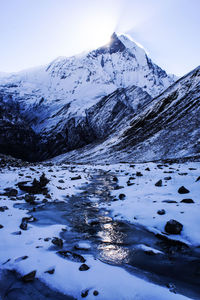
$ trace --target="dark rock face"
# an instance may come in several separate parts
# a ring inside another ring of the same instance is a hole
[[[170,234],[180,234],[183,228],[183,225],[177,221],[172,219],[173,220],[168,221],[165,226],[165,231]]]

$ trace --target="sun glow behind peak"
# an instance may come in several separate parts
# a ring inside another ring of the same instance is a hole
[[[94,49],[104,45],[107,44],[110,40],[112,34],[115,30],[116,25],[116,21],[110,17],[106,17],[96,16],[94,18],[90,18],[87,22],[84,23],[84,31],[82,34],[81,39],[85,49]]]

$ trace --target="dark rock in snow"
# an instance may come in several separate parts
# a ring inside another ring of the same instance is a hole
[[[200,181],[200,175],[196,180],[196,182]]]
[[[95,290],[93,293],[94,296],[98,296],[99,294],[99,292]]]
[[[81,293],[81,297],[84,298],[88,296],[89,290],[87,290]]]
[[[6,206],[1,206],[0,208],[0,212],[5,212],[3,211],[8,210],[8,207]]]
[[[136,171],[136,176],[140,177],[144,175],[142,173],[138,171],[137,173]]]
[[[168,204],[177,203],[177,201],[173,200],[164,200],[161,202],[166,203],[170,203]]]
[[[191,204],[189,203],[194,203],[194,201],[193,200],[188,198],[189,199],[185,199],[181,200],[181,203],[186,203]]]
[[[51,275],[54,274],[55,270],[54,268],[46,271],[44,272],[47,273]]]
[[[159,210],[158,209],[157,214],[162,215],[163,215],[167,212],[163,209]]]
[[[57,254],[58,254],[64,258],[71,260],[71,261],[84,263],[86,261],[84,257],[76,253],[74,253],[70,251],[58,251]]]
[[[164,180],[168,180],[167,181],[172,179],[172,177],[170,176],[166,177],[164,177]]]
[[[166,223],[165,227],[165,231],[170,234],[180,234],[183,228],[183,225],[177,221],[172,219]]]
[[[182,186],[178,189],[178,193],[181,194],[186,194],[191,192],[183,186]]]
[[[21,278],[22,280],[22,281],[26,282],[30,282],[34,280],[36,275],[36,270],[33,271],[25,275]]]
[[[156,185],[154,186],[161,187],[162,185],[162,180],[160,180],[154,184]]]
[[[126,196],[125,194],[119,194],[119,198],[120,200],[124,200]]]
[[[57,237],[55,237],[52,239],[52,243],[57,246],[61,248],[63,247],[63,240]]]
[[[4,227],[1,223],[0,225],[0,229],[4,228]]]
[[[80,271],[85,271],[89,270],[89,266],[85,264],[82,264],[79,268]]]
[[[80,174],[79,176],[73,177],[71,177],[71,180],[77,180],[81,179],[81,178]]]

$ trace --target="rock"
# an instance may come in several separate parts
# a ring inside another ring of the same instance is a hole
[[[136,176],[140,177],[144,175],[140,172],[136,172]]]
[[[5,191],[4,195],[10,197],[15,196],[16,197],[18,193],[19,192],[15,189],[11,188],[7,188],[5,189],[6,193]]]
[[[189,193],[191,192],[183,186],[181,186],[178,190],[179,195],[180,194],[184,194]]]
[[[181,200],[181,203],[186,203],[191,204],[189,203],[194,203],[194,201],[193,200],[188,198],[189,199],[185,199]]]
[[[36,270],[33,271],[25,275],[21,278],[24,282],[30,282],[34,280],[35,279],[36,271]]]
[[[27,230],[28,224],[27,223],[27,219],[26,221],[23,217],[21,224],[20,225],[20,229],[25,230]]]
[[[93,293],[94,296],[98,296],[99,294],[99,292],[95,290]]]
[[[44,272],[52,275],[53,273],[54,275],[55,269],[54,268],[46,271]]]
[[[166,203],[170,203],[168,204],[177,203],[177,201],[173,200],[164,200],[161,202]]]
[[[3,211],[8,210],[8,207],[6,206],[1,206],[0,208],[0,212],[5,212]]]
[[[189,173],[179,173],[177,174],[181,176],[185,176]]]
[[[167,212],[163,209],[159,210],[157,212],[158,215],[163,215]]]
[[[4,227],[1,223],[0,225],[0,229],[4,228]]]
[[[114,175],[113,180],[114,182],[118,182],[118,178],[115,176]]]
[[[136,184],[129,181],[127,181],[127,186],[131,186]]]
[[[14,235],[21,235],[23,233],[21,231],[17,231],[12,233]]]
[[[148,167],[144,170],[149,171],[150,171],[150,168]]]
[[[124,200],[126,196],[126,195],[121,193],[120,195],[119,193],[119,198],[120,200]]]
[[[58,251],[57,254],[58,254],[64,258],[71,260],[71,261],[84,263],[86,261],[84,257],[78,254],[74,253],[70,251]]]
[[[161,187],[162,185],[162,180],[160,180],[154,184],[156,185],[154,186]]]
[[[28,224],[26,223],[31,222],[33,222],[37,220],[32,216],[28,217],[26,217],[22,218],[22,223],[21,221],[20,228],[23,230],[27,230],[27,228]]]
[[[114,189],[115,190],[123,189],[124,187],[125,186],[121,186],[117,185]]]
[[[57,181],[60,183],[64,183],[64,180],[61,179]]]
[[[88,296],[89,290],[87,290],[81,293],[81,297],[84,298]]]
[[[25,198],[24,198],[27,203],[31,204],[35,204],[35,196],[30,194],[25,195]]]
[[[196,180],[196,182],[200,181],[200,175]]]
[[[82,264],[79,268],[80,271],[85,271],[89,270],[89,266],[85,265],[87,264]]]
[[[183,225],[177,221],[172,219],[166,223],[165,227],[165,231],[170,234],[180,234],[183,228]]]
[[[71,177],[71,180],[77,180],[81,179],[81,178],[80,174],[79,176],[73,177]]]
[[[24,256],[20,257],[16,259],[15,258],[15,262],[19,262],[23,260],[25,260],[29,257],[27,256]]]
[[[170,176],[166,177],[164,177],[164,180],[171,180],[173,178]]]
[[[52,239],[52,243],[57,246],[61,248],[63,247],[63,240],[57,237],[55,237]]]

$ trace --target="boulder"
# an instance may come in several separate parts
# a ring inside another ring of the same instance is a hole
[[[183,225],[177,221],[172,219],[166,223],[165,227],[165,231],[170,234],[180,234],[183,228]]]

